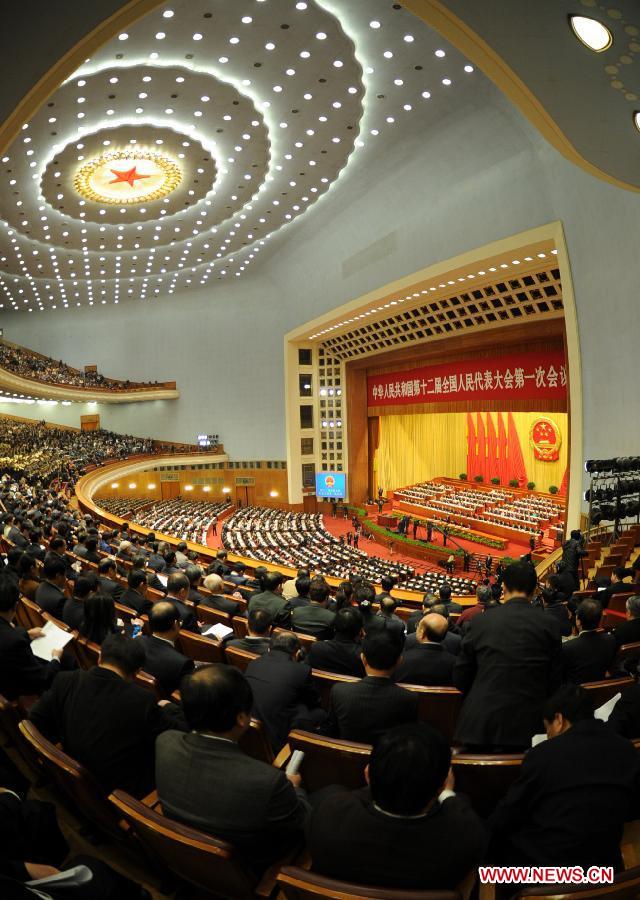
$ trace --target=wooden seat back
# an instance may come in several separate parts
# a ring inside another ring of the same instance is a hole
[[[617,592],[611,596],[607,609],[609,611],[625,615],[627,610],[626,605],[629,598],[640,592],[640,588],[635,591],[633,590]]]
[[[640,865],[619,873],[614,879],[614,883],[607,885],[591,885],[587,886],[565,885],[547,885],[543,887],[522,888],[513,898],[513,900],[564,900],[615,900],[636,900],[640,895]]]
[[[176,648],[186,656],[196,661],[208,663],[220,663],[224,662],[223,650],[220,644],[215,640],[185,630],[181,630],[176,641]]]
[[[234,637],[238,638],[242,638],[247,636],[248,632],[248,622],[247,618],[240,616],[234,616],[232,621],[232,625],[234,633]]]
[[[225,648],[225,657],[227,662],[240,670],[240,671],[245,672],[248,666],[251,661],[258,658],[259,654],[255,654],[241,649],[232,647],[227,645]]]
[[[371,745],[332,738],[301,730],[292,730],[288,737],[288,743],[291,750],[302,750],[305,754],[300,770],[305,790],[312,792],[331,784],[338,784],[353,789],[365,787],[364,769],[367,764],[371,750]]]
[[[467,795],[475,811],[483,818],[491,814],[499,801],[505,794],[520,772],[523,754],[475,754],[454,752],[452,756],[452,767],[455,778],[456,791]]]
[[[44,625],[45,621],[43,612],[34,600],[33,602],[24,596],[22,599],[22,605],[27,618],[30,623],[29,628],[41,627]]]
[[[238,743],[243,752],[254,759],[270,764],[273,762],[274,756],[273,751],[262,722],[256,718],[251,718],[249,729],[243,734]]]
[[[164,698],[164,695],[156,678],[150,674],[142,670],[136,673],[134,683],[153,694],[155,698],[159,700]]]
[[[323,708],[329,710],[329,699],[331,690],[335,684],[346,683],[351,683],[359,681],[361,679],[355,676],[343,675],[319,669],[312,669],[312,675],[313,681],[320,695]]]
[[[210,835],[169,819],[162,815],[160,811],[150,808],[123,791],[117,790],[108,797],[114,807],[127,822],[155,865],[159,860],[178,877],[199,889],[226,900],[254,900],[256,880],[237,859],[231,845]]]
[[[195,611],[198,621],[203,622],[208,626],[217,624],[221,624],[232,629],[233,617],[229,614],[200,603]]]
[[[462,895],[458,891],[440,890],[411,890],[384,888],[360,885],[325,877],[302,868],[291,866],[285,866],[279,872],[277,881],[286,900],[318,900],[318,898],[339,898],[339,900],[367,900],[371,898],[378,900],[461,900]]]
[[[30,721],[22,720],[19,725],[20,732],[42,764],[43,768],[52,780],[60,794],[67,800],[74,811],[102,830],[120,839],[124,833],[119,825],[119,818],[106,799],[104,792],[95,779],[84,767],[44,737]]]
[[[463,704],[464,696],[460,691],[453,687],[441,686],[427,686],[403,684],[400,686],[418,695],[419,701],[419,718],[439,731],[452,743],[459,714]]]
[[[619,647],[616,656],[612,665],[613,669],[621,667],[627,660],[632,660],[640,658],[640,642],[632,642],[634,643],[625,644]]]
[[[98,664],[100,653],[100,646],[93,642],[82,636],[78,636],[75,640],[75,651],[81,668],[85,670],[89,670]]]
[[[29,599],[22,594],[17,605],[15,619],[16,623],[27,630],[33,627],[29,614],[29,611],[24,602]]]
[[[273,636],[286,634],[290,634],[298,638],[303,649],[306,653],[310,649],[311,645],[317,641],[317,637],[298,632],[294,632],[288,629],[280,628],[273,628]]]
[[[631,677],[625,677],[621,678],[615,678],[581,684],[583,688],[590,692],[592,698],[593,704],[596,709],[605,703],[618,693],[624,690],[635,683],[635,679]]]

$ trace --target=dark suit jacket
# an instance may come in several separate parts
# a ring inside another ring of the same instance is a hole
[[[316,603],[310,603],[309,605],[299,606],[294,609],[291,616],[291,626],[292,630],[305,634],[314,636],[320,639],[325,639],[333,636],[333,626],[335,618],[335,614],[326,608]]]
[[[156,779],[158,792],[165,814],[230,842],[249,858],[251,865],[265,866],[301,840],[307,813],[307,805],[285,776],[284,772],[265,763],[246,756],[234,742],[219,740],[199,733],[181,734],[175,731],[162,734],[156,743]]]
[[[122,605],[134,610],[139,616],[148,615],[152,607],[153,603],[149,598],[145,597],[136,590],[127,588],[122,595],[119,601]]]
[[[156,678],[163,692],[168,695],[179,688],[182,677],[194,669],[194,662],[182,654],[170,643],[153,635],[148,636],[144,635],[136,639],[143,643],[146,655],[144,671]]]
[[[84,620],[84,602],[75,598],[67,598],[64,604],[62,614],[62,621],[74,630],[79,630]]]
[[[295,661],[283,651],[275,650],[265,654],[250,662],[246,670],[245,674],[252,687],[254,701],[253,714],[262,721],[274,749],[280,749],[285,742],[288,734],[296,720],[303,719],[310,709],[319,707],[320,701],[317,691],[312,681],[310,668],[306,664]]]
[[[368,787],[354,792],[337,786],[313,811],[308,830],[308,845],[313,861],[313,870],[326,876],[360,884],[399,889],[451,890],[480,862],[487,838],[485,826],[472,809],[467,799],[459,795],[446,799],[442,805],[436,802],[425,816],[417,818],[398,818],[387,815],[374,807]]]
[[[23,549],[27,547],[29,542],[22,534],[20,530],[16,527],[12,526],[6,538],[13,543],[17,548]]]
[[[495,834],[490,862],[502,862],[501,853],[510,855],[503,861],[518,864],[546,865],[621,866],[619,845],[625,820],[637,817],[640,779],[640,757],[631,743],[615,734],[607,724],[596,720],[584,720],[576,723],[568,731],[533,748],[526,755],[518,777],[489,820]]]
[[[123,593],[124,593],[124,589],[121,584],[114,580],[103,576],[99,576],[100,591],[112,597],[114,601],[119,603]]]
[[[640,738],[640,684],[636,683],[623,691],[608,720],[608,725],[618,734],[626,738],[633,740]]]
[[[42,610],[47,612],[56,618],[61,619],[64,605],[67,598],[63,592],[55,585],[46,581],[42,581],[36,590],[35,595],[35,601]]]
[[[243,638],[235,638],[225,642],[225,647],[230,646],[230,647],[257,654],[262,655],[269,650],[270,642],[270,637],[253,637],[248,635]]]
[[[197,623],[197,617],[194,608],[188,606],[181,601],[174,597],[167,595],[166,599],[174,604],[178,610],[181,621],[181,628],[195,633],[199,634],[200,630]]]
[[[562,644],[562,659],[564,680],[578,684],[604,679],[616,653],[617,647],[613,635],[596,631],[581,632],[577,637]]]
[[[282,625],[288,623],[289,617],[289,612],[286,608],[286,600],[282,596],[269,591],[253,594],[249,601],[247,609],[249,613],[255,609],[264,609],[270,614],[273,620],[274,624]]]
[[[462,636],[450,630],[449,630],[442,641],[442,645],[446,651],[455,656],[459,655],[462,640]],[[417,636],[415,632],[407,634],[404,647],[404,654],[418,645]]]
[[[403,641],[405,634],[405,628],[403,620],[394,615],[390,617],[383,616],[379,614],[374,614],[369,616],[364,617],[363,626],[365,633],[368,634],[381,631],[385,629]]]
[[[7,700],[15,700],[19,695],[39,694],[47,688],[60,669],[60,664],[58,660],[45,661],[34,655],[31,649],[31,644],[27,631],[19,626],[13,626],[0,617],[0,692]]]
[[[238,615],[238,603],[221,595],[199,595],[200,597],[199,603],[204,606],[227,613],[233,616]]]
[[[88,671],[63,672],[55,680],[52,687],[31,710],[30,718],[36,727],[52,742],[61,742],[65,751],[92,772],[107,791],[120,788],[139,797],[146,795],[154,786],[154,750],[156,736],[170,728],[181,727],[186,731],[186,723],[179,708],[172,704],[161,708],[150,692],[125,680],[109,669],[95,667]]]
[[[558,625],[538,607],[533,607],[525,598],[514,598],[506,604],[488,609],[485,613],[472,619],[462,640],[461,649],[454,668],[454,685],[464,692],[466,696],[457,724],[454,741],[464,744],[521,748],[530,745],[531,737],[542,729],[542,704],[561,683],[561,639]]]
[[[601,604],[604,610],[608,607],[611,597],[617,593],[632,593],[635,589],[633,583],[624,581],[610,584],[602,590],[598,590],[595,597]]]
[[[405,651],[395,675],[396,682],[429,686],[451,686],[453,682],[453,668],[457,658],[445,650],[442,644],[434,643],[418,643],[415,648]]]
[[[367,676],[359,682],[338,684],[332,687],[330,695],[330,710],[328,719],[324,729],[327,734],[344,739],[364,743],[373,743],[377,737],[394,726],[417,721],[418,715],[418,696],[398,686],[391,679]]]
[[[339,634],[333,639],[317,641],[312,644],[307,656],[307,662],[312,668],[344,675],[350,675],[358,677],[364,677],[365,673],[361,658],[362,645],[347,639]]]
[[[625,644],[640,642],[640,618],[623,621],[612,632],[616,642],[616,646],[619,647]]]

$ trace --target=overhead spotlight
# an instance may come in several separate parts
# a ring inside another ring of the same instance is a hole
[[[595,52],[604,52],[613,44],[613,37],[611,31],[603,24],[599,21],[588,17],[574,15],[569,17],[570,24],[573,31],[576,36],[586,47]]]

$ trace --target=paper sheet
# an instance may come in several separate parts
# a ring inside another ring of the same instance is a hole
[[[216,623],[202,633],[203,636],[213,636],[220,641],[229,635],[233,633],[233,629],[220,623]]]
[[[54,623],[47,621],[43,628],[44,636],[36,639],[31,642],[31,647],[33,654],[46,661],[52,660],[52,650],[65,647],[73,638],[73,634],[65,631],[57,627]]]

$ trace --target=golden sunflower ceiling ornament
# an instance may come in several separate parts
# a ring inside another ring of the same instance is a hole
[[[163,153],[132,148],[120,151],[110,151],[83,164],[74,177],[74,187],[82,197],[95,203],[106,204],[128,205],[158,200],[164,198],[178,186],[182,179],[182,171],[176,162]]]

